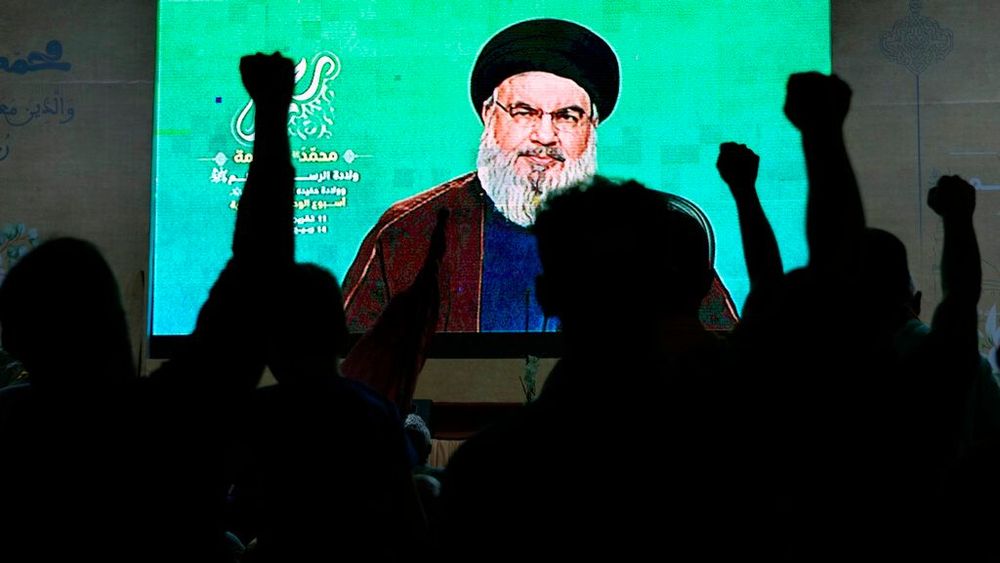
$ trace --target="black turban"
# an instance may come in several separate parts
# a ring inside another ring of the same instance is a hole
[[[616,103],[619,92],[620,78],[618,59],[611,47],[600,37],[585,27],[568,21],[555,19],[535,19],[518,23],[504,29],[487,42],[480,52],[471,74],[471,96],[475,111],[481,116],[482,104],[504,80],[514,75],[531,71],[548,72],[574,81],[587,92],[602,121],[610,115]]]

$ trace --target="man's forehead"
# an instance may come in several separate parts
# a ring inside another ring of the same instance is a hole
[[[538,71],[530,71],[511,76],[504,80],[497,88],[498,97],[508,103],[519,102],[542,108],[560,108],[572,106],[578,106],[585,109],[590,107],[590,97],[586,91],[573,80],[550,73]]]

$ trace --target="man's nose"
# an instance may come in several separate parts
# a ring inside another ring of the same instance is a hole
[[[550,146],[555,144],[558,139],[557,131],[555,130],[551,114],[543,114],[539,120],[535,122],[530,139],[534,142],[546,146]]]

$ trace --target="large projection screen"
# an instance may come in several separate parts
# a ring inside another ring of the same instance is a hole
[[[758,188],[779,241],[786,269],[803,264],[806,258],[804,229],[805,171],[798,135],[782,114],[785,81],[790,73],[807,70],[830,71],[830,2],[816,0],[776,2],[770,0],[568,3],[564,1],[500,2],[422,1],[159,1],[153,156],[153,192],[151,328],[153,338],[189,334],[208,290],[229,256],[235,204],[248,168],[252,111],[238,74],[238,59],[247,53],[280,51],[301,65],[289,130],[296,167],[297,260],[322,264],[342,280],[368,231],[391,204],[473,170],[483,127],[469,100],[469,76],[479,50],[497,31],[522,20],[543,17],[566,19],[584,25],[605,39],[617,54],[621,68],[621,91],[614,113],[598,127],[597,172],[613,177],[637,179],[650,187],[679,194],[697,203],[711,221],[716,239],[716,269],[739,307],[749,290],[735,208],[714,167],[719,143],[730,140],[747,143],[762,156]],[[290,304],[308,315],[310,295],[292,298]]]

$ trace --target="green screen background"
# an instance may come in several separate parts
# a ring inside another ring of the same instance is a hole
[[[297,260],[321,263],[342,279],[364,235],[392,203],[474,169],[481,124],[470,103],[468,79],[479,48],[497,31],[517,21],[539,17],[564,18],[590,27],[610,43],[619,57],[622,76],[620,98],[612,116],[598,128],[598,171],[606,176],[637,179],[650,187],[680,194],[698,203],[712,221],[716,238],[716,268],[740,307],[748,289],[735,207],[714,166],[719,143],[729,140],[748,143],[762,157],[758,189],[778,239],[786,269],[802,265],[807,258],[804,232],[805,172],[798,135],[781,114],[785,82],[789,73],[806,70],[830,71],[829,1],[606,1],[585,3],[560,1],[499,2],[417,1],[160,1],[159,6],[153,173],[154,193],[152,330],[155,335],[188,334],[215,278],[228,258],[235,213],[230,208],[234,186],[210,181],[215,167],[243,177],[248,166],[231,161],[236,149],[251,150],[231,132],[232,121],[248,101],[238,73],[238,59],[247,53],[280,51],[297,61],[323,51],[337,55],[342,68],[330,85],[334,90],[329,138],[303,140],[292,136],[292,147],[365,155],[353,161],[298,166],[299,176],[320,170],[354,170],[361,181],[326,183],[349,188],[345,207],[326,209],[328,233],[297,236]],[[221,151],[228,160],[218,168],[211,158]],[[311,76],[307,75],[296,90],[301,92]],[[308,208],[295,215],[318,214]],[[310,297],[299,296],[304,308]]]

